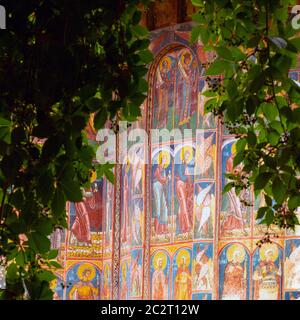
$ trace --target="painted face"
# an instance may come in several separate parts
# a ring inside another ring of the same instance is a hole
[[[265,254],[266,256],[266,261],[269,262],[272,260],[272,251],[270,250],[265,252],[267,253]]]
[[[184,155],[184,158],[186,162],[189,160],[190,156],[190,152],[188,151],[186,151]]]
[[[184,63],[185,65],[189,65],[191,61],[191,59],[190,55],[185,55],[184,58]]]
[[[168,157],[164,156],[162,158],[162,164],[165,164],[167,162],[167,158]]]
[[[83,276],[86,278],[87,278],[91,275],[91,271],[88,269],[87,269],[83,272]]]
[[[162,269],[163,264],[163,260],[161,259],[158,260],[158,265],[159,269]]]

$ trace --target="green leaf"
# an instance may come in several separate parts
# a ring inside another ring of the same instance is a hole
[[[278,204],[282,203],[285,198],[286,193],[287,189],[285,184],[283,182],[279,177],[276,177],[273,182],[272,187],[272,191],[274,198]]]
[[[49,251],[50,249],[50,240],[45,236],[44,235],[37,232],[32,232],[28,237],[28,243],[31,248],[37,253],[45,253]]]
[[[94,126],[96,130],[99,130],[103,128],[108,118],[108,114],[106,108],[102,109],[98,112],[97,113],[94,118]]]
[[[230,60],[231,61],[233,60],[233,56],[231,52],[232,51],[225,47],[219,47],[215,48],[218,55],[219,56],[226,60]]]
[[[274,220],[274,211],[273,213],[272,209],[269,208],[266,213],[265,218],[266,223],[268,226],[272,224]]]
[[[225,71],[232,70],[232,65],[230,62],[223,60],[221,60],[217,59],[213,64],[212,63],[206,72],[206,75],[219,75],[225,72]]]
[[[257,190],[265,189],[264,188],[269,181],[273,175],[272,173],[267,172],[263,172],[258,175],[255,180],[254,187]]]
[[[149,32],[148,32],[147,28],[144,27],[140,25],[135,25],[131,27],[133,34],[138,37],[145,38],[143,37],[147,37]]]
[[[59,216],[63,213],[65,212],[66,200],[65,196],[62,189],[60,188],[56,188],[54,194],[54,196],[51,202],[51,209],[53,213],[55,216]]]
[[[58,254],[58,249],[53,249],[49,252],[48,257],[48,259],[51,260],[56,258]]]
[[[260,209],[259,207],[256,217],[256,219],[262,219],[265,215],[265,214],[268,209],[268,207],[261,207]]]
[[[224,194],[228,192],[233,188],[234,188],[235,185],[234,182],[230,182],[228,183],[224,186],[223,191],[222,193]]]
[[[56,279],[56,277],[51,271],[47,270],[43,270],[39,272],[37,276],[38,276],[39,280],[44,281],[50,282],[51,281],[55,279]]]
[[[63,179],[61,182],[61,186],[66,196],[67,200],[71,201],[78,202],[82,201],[82,192],[80,186],[80,185],[77,181],[73,181],[68,179],[69,180],[64,181]]]
[[[265,102],[260,105],[262,106],[260,106],[266,118],[270,121],[276,120],[279,114],[277,109],[275,105],[271,103],[267,103]]]

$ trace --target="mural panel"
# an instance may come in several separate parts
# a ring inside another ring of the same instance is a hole
[[[120,296],[120,300],[128,300],[130,296],[130,272],[129,268],[130,264],[130,259],[128,258],[125,260],[120,261],[120,273],[119,286]]]
[[[250,200],[250,190],[242,190],[238,197],[235,192],[234,187],[230,191],[222,196],[222,200],[220,218],[220,233],[221,237],[243,237],[248,236],[250,232],[251,220],[251,214],[250,207],[246,206],[245,205],[242,200]],[[242,168],[239,166],[233,168],[233,160],[236,149],[234,140],[225,140],[222,146],[222,189],[228,182],[225,173],[236,173]]]
[[[103,216],[103,180],[95,180],[91,185],[90,189],[84,191],[83,200],[82,202],[70,204],[70,232],[68,252],[68,256],[81,257],[87,257],[96,258],[102,256],[102,238]]]
[[[212,239],[213,237],[214,226],[215,208],[216,201],[215,196],[215,187],[214,183],[208,182],[197,182],[195,184],[194,207],[195,217],[194,215],[195,220],[194,225],[194,238],[197,239],[204,238],[208,238]]]
[[[156,300],[165,300],[170,299],[170,257],[166,252],[162,250],[158,250],[153,253],[151,259],[150,273],[151,291],[151,299]]]
[[[285,286],[285,290],[295,291],[299,290],[300,292],[300,239],[292,239],[290,240],[286,240],[285,245],[285,251],[284,272]]]
[[[276,243],[267,244],[263,244],[261,248],[257,248],[254,253],[253,258],[253,271],[252,269],[253,277],[253,290],[252,295],[254,300],[281,300],[282,280],[282,250]]]
[[[89,263],[83,262],[84,263],[79,263],[71,267],[67,274],[67,281],[69,285],[67,289],[67,300],[100,300],[100,270],[94,265]]]
[[[192,239],[193,223],[193,211],[194,196],[193,198],[194,190],[194,173],[195,159],[194,161],[195,150],[192,144],[187,144],[185,145],[180,145],[176,146],[175,151],[175,179],[174,183],[175,195],[174,208],[176,220],[175,223],[175,240],[187,240]]]
[[[214,280],[213,271],[213,243],[193,243],[193,258],[192,267],[193,291],[209,291],[213,290],[213,284],[214,286],[213,278]]]
[[[143,259],[142,255],[143,253],[142,249],[140,249],[132,251],[131,256],[130,278],[130,285],[131,283],[130,292],[130,297],[133,298],[141,298],[142,294],[142,275],[143,277],[142,266]]]
[[[172,148],[166,146],[161,149],[154,149],[152,157],[152,177],[151,181],[152,195],[152,233],[151,231],[152,242],[158,243],[161,242],[169,242],[171,238],[172,218],[172,173],[173,171],[172,166],[173,160],[172,153]]]
[[[190,300],[192,292],[192,281],[191,270],[192,260],[191,262],[192,254],[191,249],[185,248],[178,250],[175,254],[173,258],[173,266],[172,264],[173,269],[172,273],[173,277],[173,300]]]
[[[219,300],[244,300],[249,299],[250,283],[249,275],[250,273],[250,257],[247,248],[243,245],[239,243],[234,243],[226,246],[221,252],[219,258]]]
[[[101,300],[111,300],[111,292],[112,288],[111,281],[111,262],[105,262],[103,266],[103,274],[102,278],[103,280],[101,286]]]

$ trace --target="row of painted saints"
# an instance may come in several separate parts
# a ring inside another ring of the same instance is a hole
[[[267,244],[255,251],[252,257],[252,291],[250,294],[250,256],[247,248],[240,244],[233,244],[225,247],[220,254],[219,259],[219,299],[226,300],[245,300],[251,298],[257,300],[274,300],[281,299],[282,289],[282,250],[275,244]],[[210,295],[213,288],[213,254],[212,249],[213,245],[208,243],[193,244],[193,253],[188,249],[181,249],[174,255],[172,269],[170,273],[170,258],[167,252],[162,250],[154,253],[152,257],[151,278],[151,298],[160,300],[169,299],[187,300],[196,297],[195,292],[199,291]],[[170,290],[171,282],[172,277],[172,290]],[[170,296],[170,292],[173,292],[173,296]],[[191,264],[191,257],[193,255],[193,259]]]
[[[283,276],[284,270],[285,289],[290,291],[290,296],[295,298],[293,293],[300,289],[299,265],[300,261],[300,240],[289,240],[286,244],[286,256],[283,270],[282,255],[282,248],[276,244],[264,244],[261,248],[257,248],[251,256],[248,249],[240,243],[235,243],[225,246],[219,254],[218,264],[219,272],[219,299],[226,300],[243,300],[247,299],[264,300],[274,300],[281,299],[282,294]],[[213,264],[213,244],[206,242],[192,244],[192,248],[180,248],[172,255],[166,250],[157,250],[152,254],[150,274],[151,284],[151,298],[157,300],[175,299],[179,300],[198,299],[200,295],[205,299],[210,299],[214,283]],[[67,287],[66,298],[70,300],[95,300],[111,298],[111,266],[106,264],[101,272],[98,267],[90,263],[85,262],[74,265],[67,273]],[[125,261],[121,262],[120,271],[120,299],[124,300],[142,295],[142,250],[134,250],[130,265]],[[53,283],[56,290],[55,299],[64,299],[59,280]]]

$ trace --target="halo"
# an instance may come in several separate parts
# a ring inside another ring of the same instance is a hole
[[[238,244],[232,244],[228,249],[226,253],[227,259],[229,262],[233,261],[234,257],[236,254],[238,259],[237,259],[239,263],[242,263],[245,259],[246,253],[245,249],[242,245]]]
[[[109,271],[109,265],[107,265],[109,264],[105,265],[104,272],[104,278],[107,279],[109,278],[109,273],[110,269]]]
[[[54,291],[55,291],[55,290],[57,286],[57,282],[58,282],[57,278],[56,278],[52,280],[49,285],[51,290]]]
[[[167,258],[166,254],[162,252],[159,252],[155,254],[153,258],[152,264],[155,270],[159,269],[158,268],[158,262],[161,258],[162,262],[162,269],[164,270],[167,264]]]
[[[190,57],[190,61],[188,65],[189,66],[190,66],[193,60],[192,54],[188,51],[187,50],[183,52],[181,56],[181,61],[182,65],[186,65],[184,61],[185,56],[189,55],[188,56]]]
[[[167,159],[165,165],[164,163],[164,168],[167,168],[169,166],[170,162],[170,158],[171,158],[169,153],[166,151],[164,150],[162,151],[158,154],[157,161],[158,164],[161,164],[162,162],[163,157],[167,157],[165,158]]]
[[[266,254],[267,252],[271,252],[272,255],[269,257],[271,257],[271,261],[273,261],[273,262],[277,260],[279,252],[277,245],[273,243],[266,243],[268,244],[263,244],[261,248],[260,249],[260,259],[263,261],[267,260],[266,259]]]
[[[194,151],[192,147],[190,146],[186,146],[182,147],[182,148],[180,152],[180,158],[183,163],[184,159],[184,156],[186,152],[189,152],[189,156],[187,160],[187,164],[188,163],[192,160],[194,153]]]
[[[91,281],[93,280],[96,274],[96,272],[95,267],[88,263],[82,263],[78,268],[77,273],[78,277],[80,280]],[[90,273],[89,277],[84,279],[83,272],[89,269]]]
[[[234,155],[236,154],[236,142],[232,144],[231,149],[231,154]]]
[[[165,71],[163,67],[163,63],[166,62],[167,62],[167,68],[166,72],[168,72],[170,70],[172,62],[170,57],[166,56],[160,61],[159,65],[159,69],[160,71],[164,71],[165,73]]]
[[[123,262],[121,266],[122,273],[122,277],[126,276],[124,277],[126,277],[127,270],[127,266],[126,262]]]
[[[187,267],[190,263],[190,254],[187,250],[183,250],[179,252],[176,258],[176,262],[178,266],[180,265],[181,261],[182,258],[185,257],[185,260]]]
[[[128,173],[130,169],[130,164],[131,166],[130,160],[127,156],[126,159],[125,172]]]

